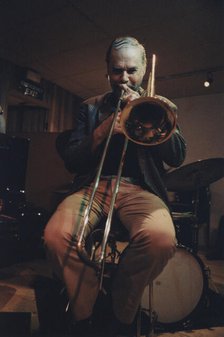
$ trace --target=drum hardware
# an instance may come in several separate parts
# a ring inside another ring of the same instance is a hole
[[[196,161],[198,162],[191,163],[174,170],[166,175],[164,182],[168,191],[183,192],[195,191],[195,197],[193,205],[192,216],[192,233],[193,251],[196,253],[198,249],[198,238],[200,210],[200,192],[202,188],[207,188],[212,183],[224,177],[224,158],[210,158],[212,159],[200,160]],[[184,213],[183,217],[186,215]]]
[[[152,284],[148,284],[146,288],[147,290],[147,297],[146,301],[148,301],[148,305],[145,307],[141,306],[143,302],[141,302],[138,314],[137,325],[137,337],[141,337],[143,333],[146,337],[154,337],[155,330],[157,319],[158,321],[158,316],[157,312],[153,309],[153,282]],[[144,320],[142,323],[142,316],[145,315],[145,320],[147,320],[146,327],[144,325]],[[145,293],[146,292],[144,292],[143,297]]]
[[[199,192],[197,196],[196,191],[178,191],[172,192],[168,191],[168,198],[170,205],[170,206],[172,213],[177,213],[178,217],[178,214],[187,213],[195,214],[195,203],[197,199],[198,207],[197,213],[198,219],[198,224],[210,223],[209,222],[209,215],[211,200],[211,195],[209,187],[204,187],[199,189]]]
[[[109,234],[108,236],[107,245],[104,258],[107,265],[108,267],[113,269],[117,264],[121,256],[122,252],[118,248],[117,244],[118,240],[118,237],[116,236],[116,232],[112,230]],[[86,241],[86,247],[87,251],[90,256],[91,260],[95,260],[98,256],[102,241],[104,233],[104,229],[102,228],[97,228],[89,235]],[[120,236],[120,240],[123,242],[127,241],[126,240]],[[122,251],[124,248],[123,246]]]
[[[174,171],[168,173],[165,178],[165,184],[168,191],[195,191],[203,187],[206,187],[220,179],[224,177],[224,158],[209,158],[211,159],[200,160],[186,165],[174,170]]]
[[[197,253],[198,247],[198,232],[199,228],[197,218],[192,212],[172,212],[172,216],[176,232],[176,236],[179,244],[184,244],[182,245],[186,246],[191,249],[195,253]],[[190,233],[190,238],[189,235],[189,231]]]

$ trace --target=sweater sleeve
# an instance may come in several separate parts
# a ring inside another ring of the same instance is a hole
[[[81,104],[80,109],[77,121],[77,126],[75,129],[66,131],[59,135],[56,141],[56,147],[59,154],[63,160],[66,168],[69,172],[74,173],[87,173],[90,169],[96,165],[97,160],[99,151],[93,154],[91,150],[92,149],[93,135],[93,130],[94,120],[96,117],[96,111],[86,104]]]
[[[177,167],[181,165],[183,162],[186,156],[186,143],[184,138],[181,132],[179,127],[177,126],[175,130],[169,139],[165,142],[161,144],[156,146],[160,159],[168,165],[173,167]]]

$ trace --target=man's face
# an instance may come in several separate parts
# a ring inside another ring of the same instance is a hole
[[[108,73],[112,90],[116,93],[120,93],[120,87],[122,84],[126,84],[135,91],[137,91],[141,84],[145,73],[146,67],[144,64],[143,66],[141,50],[138,47],[128,46],[122,48],[118,50],[112,50],[111,55],[110,61],[108,67]]]

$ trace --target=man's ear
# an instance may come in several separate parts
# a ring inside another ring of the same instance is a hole
[[[147,65],[145,63],[143,70],[143,76],[145,76],[147,67]]]

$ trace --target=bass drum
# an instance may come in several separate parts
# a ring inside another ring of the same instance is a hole
[[[170,259],[168,263],[160,275],[153,281],[152,300],[152,310],[156,312],[157,318],[156,326],[157,326],[163,330],[172,330],[190,327],[200,311],[206,306],[207,300],[208,280],[203,263],[199,257],[193,254],[190,250],[183,246],[178,246],[174,257]],[[149,311],[149,287],[146,287],[142,299],[141,307],[143,311]]]

